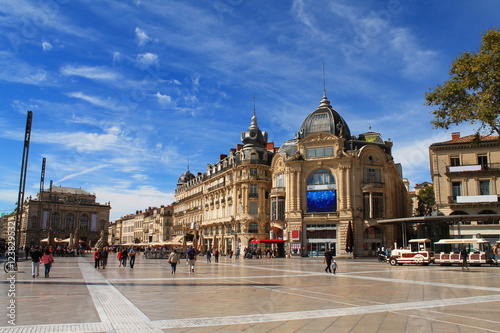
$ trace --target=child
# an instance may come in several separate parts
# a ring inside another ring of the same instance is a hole
[[[331,264],[332,273],[335,274],[336,274],[336,270],[338,267],[338,265],[336,261],[334,259]]]

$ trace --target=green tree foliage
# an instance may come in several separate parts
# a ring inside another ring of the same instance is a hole
[[[430,216],[432,213],[433,208],[435,204],[435,197],[434,190],[432,185],[423,188],[418,192],[417,197],[417,211],[419,216]]]
[[[453,61],[450,71],[450,79],[429,92],[426,93],[426,105],[438,107],[431,112],[436,117],[431,123],[437,128],[443,128],[447,129],[453,124],[457,125],[463,122],[480,125],[477,131],[478,137],[480,133],[491,134],[495,132],[500,136],[500,29],[490,29],[483,34],[479,53],[469,52],[464,52]]]

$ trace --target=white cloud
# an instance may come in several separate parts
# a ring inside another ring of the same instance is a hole
[[[171,97],[167,95],[164,95],[159,92],[158,91],[155,95],[159,104],[161,108],[165,108],[171,105],[172,101]]]
[[[146,33],[146,32],[138,27],[135,30],[137,41],[138,39],[138,45],[140,46],[144,46],[147,42],[151,40],[151,39]]]
[[[65,65],[60,70],[61,74],[68,76],[78,76],[90,79],[103,80],[107,81],[111,80],[112,81],[117,80],[120,76],[115,72],[108,69],[104,67],[92,66],[82,66],[78,67],[69,65]]]
[[[137,55],[136,60],[136,66],[141,69],[145,69],[151,66],[151,65],[158,64],[159,60],[158,55],[151,53],[143,53],[145,54],[141,54]]]
[[[121,183],[114,187],[112,186],[95,186],[88,189],[89,191],[98,195],[98,202],[106,202],[110,201],[112,209],[110,216],[110,220],[113,221],[120,217],[130,214],[135,214],[136,210],[144,210],[150,207],[159,207],[162,205],[168,206],[175,201],[173,193],[162,192],[153,186],[140,186],[136,188],[131,187],[130,184],[125,184]]]
[[[53,48],[51,44],[48,42],[44,42],[46,41],[42,42],[42,48],[44,52],[48,52],[49,51]]]
[[[87,95],[81,92],[73,92],[66,94],[70,97],[76,98],[80,99],[97,106],[112,110],[120,110],[124,108],[125,107],[120,107],[118,106],[118,102],[109,98],[105,99],[103,99],[99,97]]]
[[[121,53],[116,51],[117,52],[113,52],[113,63],[117,63],[121,61],[122,57]]]

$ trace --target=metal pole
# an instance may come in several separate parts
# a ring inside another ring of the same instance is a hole
[[[16,230],[15,237],[15,245],[16,261],[17,259],[17,254],[19,250],[21,233],[20,235],[21,228],[23,209],[25,188],[27,171],[29,151],[30,139],[31,133],[32,115],[32,111],[28,111],[23,149],[22,161],[20,178],[20,182],[18,196],[16,212],[15,226]]]

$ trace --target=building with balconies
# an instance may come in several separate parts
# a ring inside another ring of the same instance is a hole
[[[247,131],[241,133],[242,144],[238,144],[235,149],[230,150],[229,155],[221,154],[218,162],[207,165],[206,172],[195,175],[188,170],[179,178],[175,194],[173,233],[180,238],[184,237],[188,241],[197,241],[202,243],[199,248],[218,249],[223,252],[248,247],[251,239],[269,238],[270,227],[269,218],[269,194],[271,186],[270,165],[275,152],[274,143],[267,142],[267,133],[258,127],[255,109],[250,126]]]
[[[450,233],[452,237],[480,237],[496,242],[500,237],[500,204],[498,195],[500,187],[500,142],[498,136],[482,136],[470,135],[461,137],[459,132],[453,132],[451,140],[432,144],[429,148],[430,158],[430,168],[434,186],[437,215],[454,215],[462,217],[453,223],[450,227]]]

